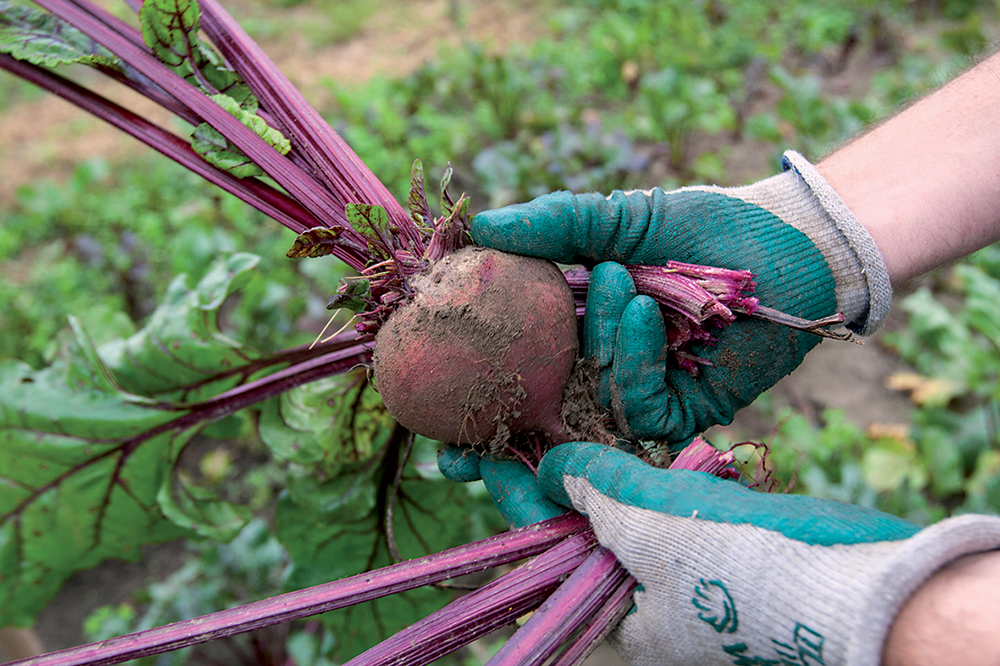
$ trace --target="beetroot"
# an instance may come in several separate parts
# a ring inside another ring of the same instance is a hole
[[[410,281],[415,297],[391,315],[376,336],[373,360],[375,384],[389,411],[403,426],[428,437],[450,443],[479,445],[510,432],[538,432],[553,441],[564,441],[561,411],[563,389],[574,367],[578,345],[575,300],[561,271],[551,262],[470,246],[437,260],[430,269]]]

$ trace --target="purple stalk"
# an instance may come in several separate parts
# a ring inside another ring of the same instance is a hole
[[[704,472],[724,478],[739,478],[739,472],[732,466],[736,459],[732,450],[723,452],[718,450],[703,438],[698,436],[683,450],[678,455],[672,462],[669,468]]]
[[[629,575],[621,566],[611,551],[599,546],[587,559],[531,617],[488,663],[488,665],[513,664],[520,666],[540,665],[553,655],[564,642],[586,625],[615,594],[622,583],[628,581]]]
[[[126,133],[273,218],[290,229],[298,233],[321,224],[312,214],[286,195],[256,179],[240,179],[205,162],[190,146],[188,142],[107,99],[72,82],[48,70],[0,53],[0,67],[66,100]]]
[[[567,514],[549,520],[445,551],[344,579],[271,598],[235,608],[104,641],[14,662],[8,666],[101,666],[149,656],[345,607],[483,570],[535,555],[587,528],[587,520],[578,514]]]
[[[619,623],[633,606],[633,593],[637,585],[637,581],[629,575],[619,586],[601,609],[591,620],[586,628],[568,644],[550,666],[577,666],[596,648]]]
[[[398,633],[348,662],[344,666],[380,666],[390,664],[406,664],[410,666],[422,666],[509,624],[540,605],[564,579],[580,566],[597,547],[593,532],[587,529],[477,590],[464,596]]]
[[[682,274],[666,266],[641,266],[631,265],[627,267],[638,293],[651,296],[658,302],[669,307],[686,316],[698,325],[703,325],[715,318],[727,324],[734,320],[735,316],[722,300],[706,289],[698,280]]]
[[[202,25],[206,33],[223,55],[288,133],[303,155],[321,177],[322,181],[341,199],[341,210],[346,202],[376,203],[386,209],[393,224],[399,228],[404,238],[411,241],[419,239],[419,232],[407,213],[370,170],[310,104],[256,43],[250,38],[239,24],[214,0],[199,0],[204,13]]]
[[[355,339],[351,345],[294,364],[288,367],[258,379],[236,387],[200,403],[184,406],[185,409],[197,410],[214,409],[220,412],[220,418],[264,399],[327,376],[344,373],[353,368],[370,362],[371,354],[371,337]]]

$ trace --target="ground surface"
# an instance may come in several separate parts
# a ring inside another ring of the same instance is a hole
[[[454,3],[447,0],[372,0],[370,16],[353,37],[329,46],[318,47],[306,39],[276,34],[260,39],[264,47],[310,99],[318,100],[324,93],[321,83],[325,76],[341,82],[359,82],[377,74],[404,74],[445,48],[458,45],[466,36],[498,49],[512,41],[529,41],[541,32],[530,2],[514,1],[495,2],[465,0],[460,4],[465,31],[459,31],[448,15]],[[17,187],[42,176],[58,180],[67,176],[81,159],[99,154],[113,161],[142,148],[125,136],[54,98],[47,97],[14,105],[0,119],[0,205],[9,205]],[[898,367],[894,357],[880,346],[877,337],[863,346],[827,341],[810,354],[803,366],[774,390],[777,397],[803,411],[817,413],[828,407],[839,407],[860,424],[905,422],[908,408],[906,398],[884,387],[884,379]],[[96,606],[125,600],[134,586],[161,579],[179,562],[177,546],[149,550],[149,560],[142,566],[113,562],[76,575],[39,619],[38,632],[47,649],[67,648],[82,641],[78,622]],[[772,427],[749,410],[731,428],[740,436],[762,436]],[[259,23],[268,11],[250,4],[237,6],[233,13],[253,16]],[[590,661],[592,665],[617,663],[610,650],[604,650]],[[295,7],[282,19],[295,19]]]

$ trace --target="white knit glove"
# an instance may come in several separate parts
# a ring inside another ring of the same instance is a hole
[[[1000,548],[1000,518],[969,515],[949,519],[922,530],[903,520],[865,508],[803,496],[759,493],[704,473],[655,469],[623,452],[599,444],[569,443],[553,449],[542,460],[537,480],[547,497],[588,516],[601,544],[611,550],[640,584],[633,609],[611,636],[616,649],[628,663],[641,665],[850,666],[878,665],[887,632],[901,606],[937,569],[964,555]]]

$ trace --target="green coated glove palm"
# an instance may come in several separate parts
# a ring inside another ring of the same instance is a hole
[[[629,438],[665,440],[680,445],[712,425],[729,423],[737,411],[798,366],[819,338],[765,321],[741,318],[718,334],[718,341],[697,351],[709,363],[695,377],[668,360],[666,333],[659,306],[647,296],[638,296],[624,264],[662,264],[669,260],[751,271],[756,275],[760,304],[809,320],[843,312],[850,327],[864,334],[877,329],[888,310],[892,292],[881,256],[872,240],[813,166],[796,153],[787,153],[784,173],[744,188],[687,188],[671,192],[659,190],[576,195],[556,193],[522,204],[482,213],[472,219],[472,236],[477,243],[505,251],[567,263],[597,264],[592,272],[584,330],[584,354],[597,358],[601,369],[600,402],[614,413],[620,430]]]

